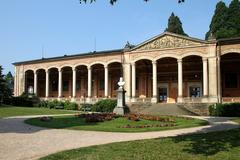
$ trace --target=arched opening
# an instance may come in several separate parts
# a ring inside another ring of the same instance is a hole
[[[25,73],[25,92],[28,93],[30,92],[31,89],[33,93],[34,85],[34,71],[30,70],[27,70]]]
[[[152,96],[152,61],[144,59],[137,61],[135,65],[136,65],[136,97],[139,97],[140,99],[151,98]]]
[[[177,101],[178,93],[178,70],[177,59],[169,57],[164,58],[160,59],[157,62],[157,83],[158,101],[161,102],[174,103]]]
[[[92,66],[92,97],[95,98],[103,98],[104,96],[104,66],[101,64],[96,64]]]
[[[202,97],[203,95],[203,64],[202,57],[193,55],[194,56],[188,56],[184,58],[183,59],[182,64],[183,62],[183,97],[189,97],[193,98]]]
[[[59,75],[58,70],[57,68],[53,68],[49,69],[49,97],[58,97],[58,79]]]
[[[117,84],[121,76],[122,78],[123,74],[123,71],[122,64],[118,62],[113,62],[115,63],[112,63],[108,65],[109,73],[109,80],[108,84],[109,88],[109,96],[111,97],[115,97],[113,98],[117,97],[117,93],[116,91],[118,88],[118,84]]]
[[[76,69],[76,97],[80,98],[84,98],[87,97],[87,93],[88,79],[88,73],[87,66],[81,65],[79,66],[77,66]]]
[[[240,97],[240,54],[238,53],[229,53],[222,56],[221,57],[220,69],[221,71],[221,84],[223,101],[232,101],[234,98],[239,97]]]
[[[40,97],[45,97],[46,85],[46,73],[44,69],[41,69],[37,70],[37,96]]]
[[[63,67],[62,70],[62,97],[69,98],[73,97],[72,96],[72,67],[70,67],[66,66],[68,67]]]

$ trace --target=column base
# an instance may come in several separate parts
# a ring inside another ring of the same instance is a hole
[[[158,102],[157,97],[152,97],[151,99],[151,103],[157,103]]]
[[[177,103],[183,103],[183,97],[178,97],[177,99]]]
[[[132,97],[131,100],[132,103],[137,102],[137,101],[136,97]]]
[[[86,99],[86,103],[91,103],[92,102],[92,98],[91,97],[87,97]]]
[[[71,100],[71,102],[75,102],[76,101],[76,97],[72,97]]]

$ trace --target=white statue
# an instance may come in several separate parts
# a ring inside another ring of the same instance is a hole
[[[123,80],[123,77],[120,77],[120,79],[118,83],[119,87],[119,89],[123,89],[123,87],[125,83]]]

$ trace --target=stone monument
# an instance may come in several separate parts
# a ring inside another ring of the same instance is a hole
[[[117,106],[114,108],[113,113],[120,115],[122,115],[126,114],[129,110],[127,106],[125,104],[125,92],[126,92],[123,87],[125,83],[126,82],[124,82],[122,77],[120,77],[120,79],[118,83],[119,89],[118,87],[117,94],[118,92],[117,97]]]

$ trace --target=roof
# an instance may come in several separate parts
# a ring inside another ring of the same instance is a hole
[[[193,41],[203,43],[210,43],[210,41],[208,41],[196,38],[191,37],[178,34],[169,32],[164,32],[152,38],[147,40],[142,43],[141,42],[138,46],[137,44],[134,48],[131,49],[133,50],[137,49],[142,46],[157,39],[166,35],[177,37]]]
[[[28,64],[32,63],[45,62],[50,60],[51,61],[55,61],[62,60],[71,59],[79,57],[92,56],[102,55],[109,54],[115,54],[120,52],[121,54],[123,51],[123,49],[114,49],[116,50],[111,50],[97,51],[85,53],[76,54],[72,55],[67,55],[54,57],[46,58],[37,59],[33,60],[25,61],[16,62],[12,63],[13,65]]]
[[[228,38],[210,41],[206,40],[203,40],[196,38],[186,36],[173,33],[169,32],[163,32],[163,33],[158,35],[135,46],[128,43],[126,44],[131,46],[126,46],[129,47],[130,51],[133,50],[137,49],[142,46],[157,39],[166,35],[174,36],[177,37],[193,41],[203,43],[207,43],[205,44],[212,43],[216,43],[216,42],[221,45],[228,44],[236,43],[240,43],[240,37],[232,38]],[[27,64],[43,62],[50,61],[55,61],[62,60],[71,59],[79,57],[92,56],[102,55],[111,54],[124,53],[122,52],[127,51],[125,46],[125,48],[121,49],[109,50],[99,51],[84,53],[77,54],[71,55],[67,55],[55,57],[45,58],[32,60],[26,61],[16,62],[12,64],[14,65]]]

